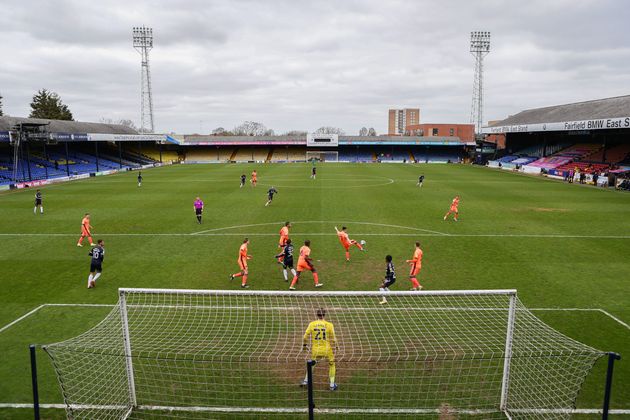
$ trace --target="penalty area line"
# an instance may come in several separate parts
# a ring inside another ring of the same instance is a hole
[[[0,330],[1,333],[18,323],[29,317],[46,307],[114,307],[118,305],[114,304],[103,304],[81,303],[45,303],[40,305],[23,315],[2,327]],[[598,312],[608,317],[624,328],[630,330],[630,325],[603,309],[599,308],[526,308],[531,311],[566,312]],[[479,310],[479,308],[432,308],[443,310],[474,310]],[[234,309],[251,309],[247,306],[229,306],[222,305],[221,308]],[[355,310],[373,310],[373,307],[365,308],[348,308]],[[271,309],[286,310],[291,309],[286,307],[270,308]],[[492,307],[487,310],[495,310]],[[181,306],[184,308],[188,306]]]

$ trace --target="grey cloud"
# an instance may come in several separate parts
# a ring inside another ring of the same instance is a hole
[[[438,122],[468,122],[472,87],[472,58],[467,50],[470,30],[492,30],[493,50],[486,60],[486,119],[498,119],[526,108],[629,93],[623,88],[630,85],[630,51],[627,46],[629,9],[623,0],[542,1],[393,1],[365,0],[304,2],[287,0],[253,1],[138,1],[104,0],[97,2],[62,0],[56,2],[8,0],[4,13],[0,15],[0,55],[12,58],[0,67],[0,90],[4,97],[4,111],[14,115],[27,115],[31,95],[42,86],[57,91],[79,119],[98,120],[101,116],[139,120],[140,57],[131,47],[131,27],[143,24],[154,27],[155,45],[151,58],[157,128],[163,131],[198,132],[200,120],[207,131],[217,126],[231,127],[244,120],[258,120],[279,132],[292,129],[314,129],[322,125],[340,126],[349,134],[366,125],[385,132],[387,109],[394,106],[420,106],[423,120]]]

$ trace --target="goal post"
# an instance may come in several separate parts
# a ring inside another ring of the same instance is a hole
[[[383,292],[321,292],[140,289],[119,289],[119,303],[99,325],[81,335],[62,342],[43,346],[52,359],[70,417],[107,419],[244,417],[251,416],[308,418],[310,409],[317,416],[355,416],[363,418],[454,418],[458,417],[492,419],[568,418],[583,382],[597,360],[606,354],[567,337],[538,320],[519,300],[515,290],[475,290],[387,292],[387,305],[379,305]],[[302,347],[305,330],[321,308],[334,327],[336,336],[332,360]],[[307,376],[307,362],[314,357],[316,362]],[[339,389],[330,390],[331,374]]]

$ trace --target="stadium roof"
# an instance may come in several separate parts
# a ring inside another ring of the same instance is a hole
[[[2,116],[0,119],[0,131],[8,131],[12,129],[18,124],[48,124],[47,131],[53,133],[90,133],[113,134],[138,134],[136,130],[122,125],[114,124],[94,123],[74,121],[56,120]]]
[[[554,106],[525,110],[520,112],[501,121],[496,122],[493,126],[500,126],[522,124],[531,124],[600,119],[626,117],[630,116],[630,95],[622,96]]]
[[[581,102],[526,110],[500,121],[494,121],[489,126],[483,127],[482,134],[494,134],[528,132],[580,131],[622,129],[630,129],[630,95]]]

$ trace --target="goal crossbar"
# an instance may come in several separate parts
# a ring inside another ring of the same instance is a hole
[[[208,295],[270,296],[311,296],[332,297],[353,296],[378,297],[384,294],[378,291],[285,291],[259,290],[224,290],[202,289],[165,289],[143,288],[119,288],[119,293],[166,294],[195,295]],[[487,290],[448,290],[416,291],[389,291],[387,296],[462,296],[467,295],[471,296],[498,295],[514,296],[518,293],[516,289],[491,289]]]
[[[275,413],[305,413],[308,399],[303,385],[306,364],[318,360],[308,379],[318,413],[343,415],[360,414],[388,417],[480,416],[485,419],[510,419],[551,418],[544,410],[555,410],[552,418],[568,418],[586,376],[605,353],[567,337],[544,323],[522,304],[515,289],[416,291],[300,291],[119,288],[119,303],[96,327],[65,341],[43,346],[53,362],[70,418],[137,419],[160,417],[203,419],[215,413],[256,413],[270,416]],[[312,353],[316,334],[311,323],[321,317],[334,324],[333,343],[325,353]],[[333,382],[340,384],[338,392],[329,392]]]

